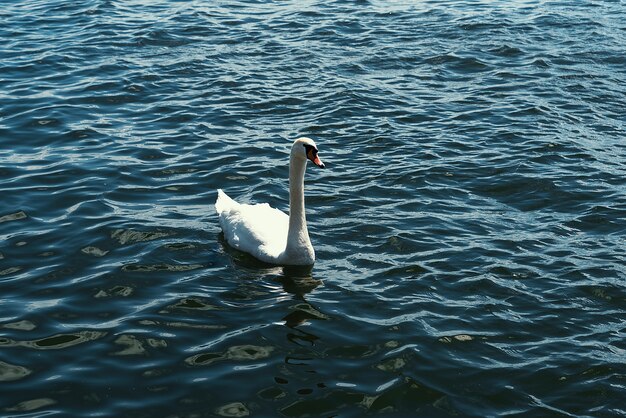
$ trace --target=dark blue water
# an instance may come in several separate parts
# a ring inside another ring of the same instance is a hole
[[[0,415],[4,417],[352,417],[371,416],[398,417],[613,417],[626,415],[626,10],[624,1],[332,1],[242,2],[82,0],[11,0],[0,3]],[[319,259],[311,271],[270,268],[224,246],[213,205],[219,187],[243,202],[267,202],[286,211],[288,150],[292,140],[303,135],[315,138],[327,170],[308,169],[306,190],[309,231]]]

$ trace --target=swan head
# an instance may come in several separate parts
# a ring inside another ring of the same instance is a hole
[[[317,147],[314,141],[309,138],[303,137],[296,140],[293,144],[291,154],[292,158],[296,158],[301,159],[305,161],[307,159],[313,162],[317,167],[321,168],[325,168],[325,165],[319,157]]]

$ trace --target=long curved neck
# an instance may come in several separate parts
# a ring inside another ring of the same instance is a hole
[[[307,228],[304,203],[304,175],[306,167],[306,160],[302,160],[297,158],[292,157],[290,161],[289,186],[290,205],[289,214],[289,225],[287,241],[287,252],[302,248],[306,246],[310,246],[310,241]]]

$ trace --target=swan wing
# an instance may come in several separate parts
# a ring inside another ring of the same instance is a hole
[[[278,261],[279,257],[284,251],[286,247],[289,221],[288,215],[277,209],[270,207],[268,203],[258,204],[242,204],[233,200],[220,189],[215,206],[225,238],[230,245],[237,249],[248,253],[263,261],[271,263]]]

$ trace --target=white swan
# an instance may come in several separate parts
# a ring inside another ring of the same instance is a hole
[[[227,242],[233,247],[245,252],[266,263],[282,265],[312,265],[315,260],[315,253],[309,238],[306,221],[304,202],[304,176],[307,159],[311,160],[315,165],[321,168],[326,167],[318,156],[318,150],[314,141],[308,138],[299,138],[294,143],[291,150],[289,172],[289,216],[277,209],[272,208],[266,203],[253,205],[236,203],[219,188],[215,207],[219,217],[220,224]]]

